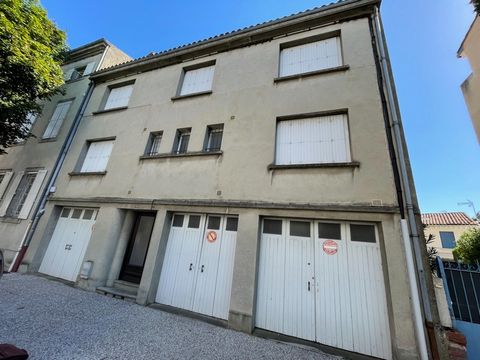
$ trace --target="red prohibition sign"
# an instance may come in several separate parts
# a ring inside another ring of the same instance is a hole
[[[211,243],[215,242],[217,238],[217,233],[214,231],[209,231],[207,235],[207,241]]]
[[[336,242],[332,240],[325,240],[323,244],[323,251],[328,255],[332,255],[336,254],[338,250],[338,246]]]

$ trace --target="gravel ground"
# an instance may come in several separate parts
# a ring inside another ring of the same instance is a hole
[[[0,281],[0,343],[10,343],[27,350],[31,359],[228,359],[338,359],[338,357],[327,355],[317,350],[260,338],[209,324],[201,321],[141,306],[128,302],[73,288],[64,284],[36,276],[15,274],[5,274]]]

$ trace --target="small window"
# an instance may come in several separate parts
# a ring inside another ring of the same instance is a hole
[[[309,237],[310,237],[310,222],[298,221],[290,221],[290,236]]]
[[[236,217],[229,217],[227,218],[226,229],[228,231],[237,231],[238,225],[238,218]]]
[[[201,216],[197,215],[190,215],[189,217],[188,228],[199,228],[200,224]]]
[[[189,129],[179,129],[177,130],[173,153],[178,154],[182,154],[187,152],[189,140],[191,132],[191,128],[187,128]]]
[[[214,65],[188,70],[184,70],[183,80],[179,94],[180,96],[185,95],[199,93],[207,91],[211,91],[212,87],[213,78],[214,70]]]
[[[81,168],[80,172],[102,172],[106,170],[107,164],[113,148],[114,140],[108,140],[106,141],[97,141],[88,143],[88,149]]]
[[[32,187],[33,184],[37,176],[37,172],[30,172],[23,175],[21,179],[13,197],[12,198],[6,211],[6,217],[12,217],[17,218],[20,214]]]
[[[61,127],[65,119],[72,102],[73,101],[66,101],[58,103],[52,116],[43,134],[42,139],[48,139],[55,138],[58,134]]]
[[[442,248],[452,249],[455,248],[456,244],[455,236],[453,232],[447,232],[441,231],[439,232],[442,245]]]
[[[347,117],[344,113],[340,115],[325,116],[302,119],[286,120],[279,121],[277,125],[276,144],[276,165],[331,163],[346,162],[351,161]]]
[[[220,226],[221,218],[217,216],[209,216],[208,219],[208,226],[207,228],[212,230],[216,230],[220,229]]]
[[[128,105],[131,94],[133,90],[133,84],[129,84],[122,86],[109,88],[109,92],[104,108],[104,110],[117,108],[129,106]]]
[[[221,148],[222,139],[223,135],[223,124],[219,125],[216,125],[208,126],[207,129],[206,139],[204,149],[204,151],[208,152],[213,151],[219,151]]]
[[[84,210],[81,209],[74,209],[71,217],[73,219],[80,219],[82,211]]]
[[[164,132],[154,132],[150,133],[149,139],[146,150],[145,155],[150,156],[157,155],[159,152],[160,144],[162,139],[163,133]]]
[[[366,225],[350,224],[351,240],[354,241],[361,242],[376,243],[375,228],[373,225]]]
[[[88,209],[84,211],[83,219],[86,220],[88,220],[92,219],[94,211],[95,210]]]
[[[342,58],[340,40],[339,36],[329,38],[296,46],[288,46],[288,44],[283,45],[280,54],[280,67],[279,76],[288,76],[322,70],[341,66],[343,62]]]
[[[340,224],[328,223],[319,223],[318,226],[318,237],[322,239],[330,239],[341,240],[341,228]]]
[[[265,219],[263,222],[263,233],[268,234],[282,235],[282,220]]]
[[[70,80],[75,80],[83,76],[84,76],[85,70],[86,70],[86,66],[82,66],[82,67],[75,68],[71,76]]]
[[[176,227],[182,227],[183,225],[184,219],[184,215],[179,215],[175,214],[173,220],[173,226]]]
[[[63,208],[61,215],[61,217],[65,218],[69,218],[68,217],[70,213],[70,208]]]

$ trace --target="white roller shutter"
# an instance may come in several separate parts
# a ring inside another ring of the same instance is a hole
[[[20,171],[13,180],[11,185],[5,195],[1,204],[0,209],[0,216],[5,216],[8,207],[13,197],[22,178],[24,174],[24,171]]]
[[[3,176],[3,178],[1,182],[0,183],[0,199],[1,201],[4,197],[3,196],[13,175],[13,172],[11,171],[7,171],[2,174]]]
[[[214,65],[210,66],[204,67],[198,69],[190,70],[186,71],[184,77],[181,90],[179,95],[184,95],[201,92],[208,91],[212,89],[213,76],[215,66]]]
[[[23,205],[19,214],[17,218],[23,219],[27,219],[31,209],[32,208],[38,193],[45,178],[47,170],[40,170],[37,174]]]
[[[106,103],[104,108],[105,110],[115,108],[127,106],[133,89],[133,84],[128,85],[114,88],[111,89]]]
[[[114,140],[107,141],[102,141],[94,142],[90,143],[86,156],[81,169],[81,172],[94,172],[105,171],[109,158],[113,148]]]
[[[93,72],[96,64],[95,62],[92,62],[88,63],[83,74],[83,75],[87,75]]]
[[[42,139],[53,138],[57,136],[70,107],[72,100],[58,103],[52,116],[44,133]]]

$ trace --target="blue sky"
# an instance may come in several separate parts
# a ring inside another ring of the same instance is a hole
[[[401,108],[420,206],[423,212],[464,211],[473,216],[472,208],[456,205],[468,199],[472,200],[480,212],[480,147],[476,139],[460,88],[461,84],[471,71],[467,60],[456,58],[456,52],[474,17],[473,10],[467,0],[384,0],[381,9]],[[143,56],[152,51],[159,51],[246,26],[251,25],[328,3],[331,1],[291,0],[252,0],[230,1],[209,0],[199,1],[165,1],[83,0],[72,5],[71,1],[41,0],[42,4],[59,27],[67,32],[69,45],[76,47],[102,37],[106,38],[133,57]]]

